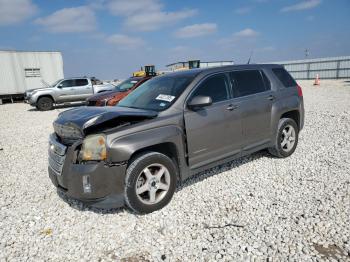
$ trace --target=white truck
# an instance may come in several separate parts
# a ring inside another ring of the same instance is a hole
[[[83,78],[73,78],[61,79],[57,81],[53,84],[43,88],[28,90],[25,93],[25,101],[34,106],[39,110],[43,111],[47,110],[51,110],[55,104],[67,103],[71,102],[84,101],[90,96],[97,93],[114,90],[115,86],[111,84],[103,84],[99,79],[93,78],[81,77]]]

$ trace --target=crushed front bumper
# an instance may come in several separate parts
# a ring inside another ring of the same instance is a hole
[[[49,176],[53,184],[64,194],[69,197],[80,201],[87,205],[105,209],[116,208],[124,205],[124,185],[126,168],[126,164],[116,165],[110,166],[103,162],[97,162],[85,164],[77,164],[75,160],[78,152],[77,147],[81,145],[79,141],[71,146],[67,147],[58,142],[55,135],[50,135],[49,160],[49,166],[48,168]]]

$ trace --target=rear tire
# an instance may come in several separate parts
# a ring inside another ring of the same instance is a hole
[[[42,97],[38,99],[37,104],[36,106],[38,110],[43,111],[52,110],[53,108],[53,102],[54,102],[52,98],[48,97]]]
[[[270,148],[268,148],[269,153],[274,156],[280,158],[284,158],[289,156],[293,154],[296,148],[298,143],[298,139],[299,129],[296,123],[293,119],[287,118],[283,118],[279,120],[279,122],[274,146]]]
[[[161,209],[169,203],[175,191],[177,182],[177,169],[173,161],[165,155],[155,152],[146,152],[133,159],[127,170],[125,180],[125,189],[124,193],[126,205],[133,211],[140,214],[146,214]]]

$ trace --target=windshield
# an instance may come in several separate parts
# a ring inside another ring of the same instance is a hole
[[[186,76],[167,76],[157,77],[150,80],[141,85],[134,91],[127,96],[119,102],[118,106],[134,108],[150,110],[161,111],[166,109],[171,106],[182,93],[184,90],[191,82],[194,79],[195,75],[188,75]]]
[[[58,80],[49,86],[54,87],[59,83],[59,82],[63,80],[64,79],[60,79]]]
[[[120,91],[121,92],[126,91],[133,87],[136,83],[138,83],[139,80],[133,79],[128,79],[124,81],[115,87],[116,91]]]

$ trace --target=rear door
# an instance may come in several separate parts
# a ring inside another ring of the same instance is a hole
[[[241,135],[240,119],[238,115],[235,116],[236,112],[232,108],[232,104],[229,84],[229,80],[225,74],[221,73],[209,77],[204,80],[198,85],[190,96],[188,102],[194,97],[199,95],[204,96],[210,96],[214,104],[197,110],[191,110],[186,107],[184,114],[190,167],[194,169],[226,157],[233,154],[240,149]],[[234,137],[236,144],[232,143]]]
[[[82,79],[74,79],[73,96],[73,101],[80,101],[84,100],[90,96],[92,95],[92,86],[89,80],[85,78],[80,78]]]
[[[241,70],[239,71],[234,71],[230,73],[230,77],[233,89],[234,97],[235,97],[234,101],[239,104],[242,122],[243,140],[243,144],[242,146],[243,150],[248,150],[257,146],[270,142],[271,134],[271,112],[273,100],[275,99],[273,92],[270,87],[270,82],[261,70]]]

